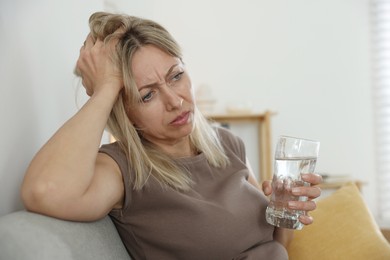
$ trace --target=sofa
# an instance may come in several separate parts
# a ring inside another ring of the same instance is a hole
[[[86,223],[65,221],[29,212],[25,211],[17,211],[4,216],[0,218],[0,260],[7,260],[71,260],[69,259],[96,260],[102,259],[109,260],[131,260],[118,234],[114,225],[108,216],[98,221]]]
[[[106,217],[98,221],[86,223],[65,221],[25,211],[17,211],[4,216],[0,217],[0,260],[41,260],[52,259],[61,260],[78,259],[87,260],[92,259],[96,260],[103,259],[127,260],[131,258],[128,254],[110,218]],[[356,186],[351,183],[341,188],[329,196],[317,202],[317,210],[312,212],[315,222],[299,231],[295,231],[295,238],[288,248],[288,252],[291,260],[297,259],[301,260],[312,259],[346,260],[351,259],[355,260],[364,259],[376,260],[390,259],[390,245],[383,235],[366,206]]]

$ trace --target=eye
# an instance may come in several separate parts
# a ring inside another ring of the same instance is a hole
[[[149,91],[147,94],[142,96],[142,102],[149,102],[153,97],[154,96],[153,91]]]
[[[181,79],[184,72],[182,71],[181,71],[177,73],[173,76],[173,81],[177,81]]]
[[[174,86],[175,82],[176,83],[182,78],[184,71],[178,71],[180,72],[175,72],[171,74],[173,75],[169,78],[169,82],[167,83],[171,86]]]

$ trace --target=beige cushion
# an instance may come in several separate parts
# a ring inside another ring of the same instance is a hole
[[[368,259],[372,260],[379,259],[390,259],[390,245],[384,237],[364,202],[358,189],[354,183],[349,183],[325,198],[318,201],[316,210],[310,213],[314,218],[314,224],[306,226],[301,230],[294,233],[295,237],[288,249],[290,260],[319,260],[324,259],[335,260],[339,259],[346,260],[351,259],[355,260],[364,259]]]

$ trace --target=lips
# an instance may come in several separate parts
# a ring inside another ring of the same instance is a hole
[[[170,125],[178,126],[183,125],[187,123],[190,115],[190,112],[188,111],[186,112],[184,112],[173,120],[173,121],[170,122]]]

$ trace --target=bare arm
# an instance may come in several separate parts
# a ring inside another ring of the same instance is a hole
[[[119,169],[115,162],[106,155],[98,154],[101,138],[112,107],[116,100],[122,85],[121,81],[109,57],[109,47],[103,45],[102,41],[93,42],[89,35],[85,47],[81,49],[77,68],[82,77],[84,86],[91,97],[81,109],[56,132],[34,157],[26,172],[21,191],[23,201],[27,209],[44,214],[65,219],[78,220],[94,220],[100,218],[119,203],[123,196],[123,185]]]

